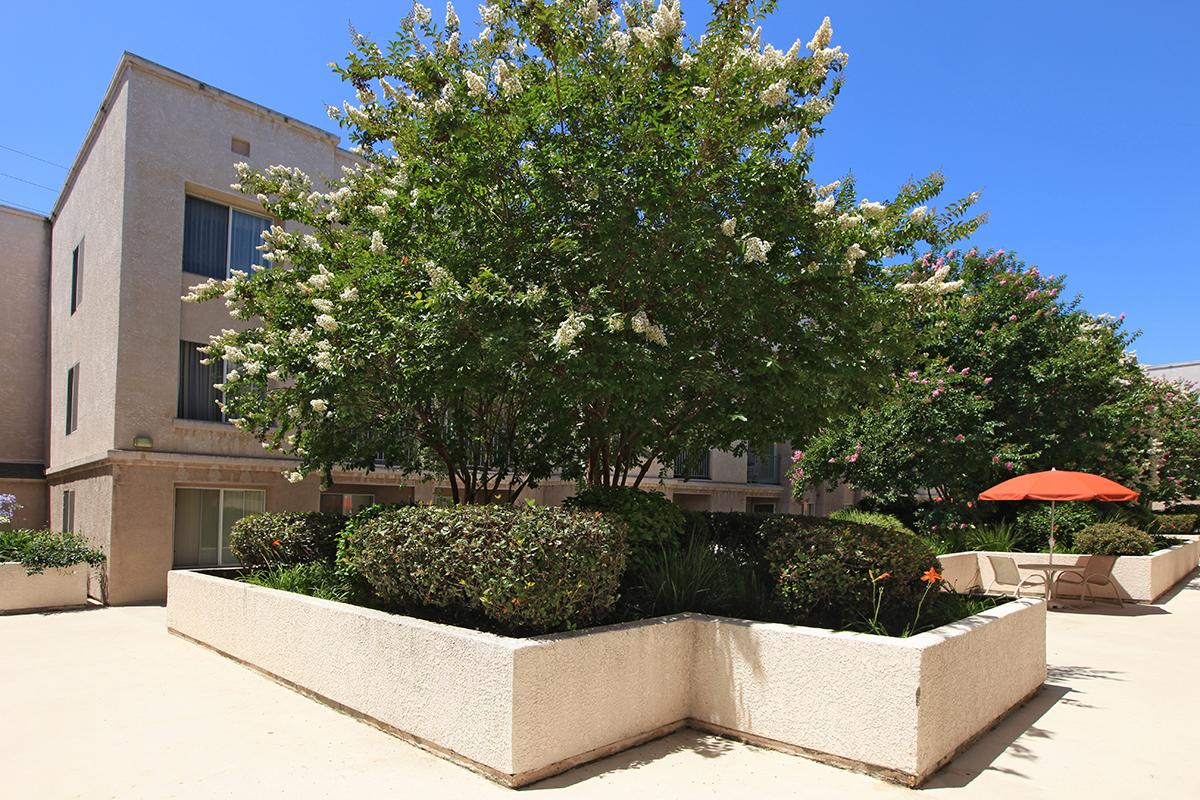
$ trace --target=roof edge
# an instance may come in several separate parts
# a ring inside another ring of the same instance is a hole
[[[336,150],[352,156],[353,152],[341,147],[341,139],[338,135],[222,89],[125,50],[121,56],[98,109],[91,122],[53,207],[47,218],[52,221],[57,218],[73,186],[82,165],[95,140],[122,83],[127,70],[136,69],[192,90],[209,93],[226,103],[251,113],[258,114],[293,127],[332,146]]]

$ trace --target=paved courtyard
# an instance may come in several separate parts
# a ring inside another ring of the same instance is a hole
[[[287,689],[238,664],[167,633],[162,607],[136,607],[0,617],[0,768],[4,775],[4,798],[238,798],[513,797],[517,794]],[[1194,773],[1197,721],[1200,717],[1200,577],[1195,576],[1157,606],[1053,613],[1049,623],[1049,680],[1042,692],[935,777],[920,794],[933,798],[1200,797]],[[902,797],[911,790],[799,758],[687,730],[523,789],[520,793],[570,798],[835,797]]]

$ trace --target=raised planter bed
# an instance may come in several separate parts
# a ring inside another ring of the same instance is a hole
[[[39,610],[61,609],[84,606],[87,602],[88,567],[85,563],[68,568],[48,569],[39,574],[27,575],[25,567],[17,562],[0,562],[0,614]]]
[[[688,614],[525,639],[503,637],[247,584],[197,572],[176,571],[168,574],[168,629],[250,665],[288,685],[511,786],[521,786],[689,725],[873,773],[915,786],[1042,686],[1045,676],[1045,606],[1038,600],[1017,601],[907,640]]]
[[[1123,601],[1138,603],[1154,603],[1195,570],[1200,563],[1200,541],[1197,537],[1181,537],[1179,545],[1157,551],[1147,556],[1121,556],[1114,563],[1111,578]],[[988,555],[1013,558],[1017,563],[1047,563],[1049,554],[980,551],[949,554],[940,556],[944,579],[959,591],[965,591],[975,586],[989,587],[995,578]],[[1054,557],[1056,563],[1081,564],[1086,563],[1087,555],[1057,553]],[[1104,596],[1106,588],[1097,588],[1097,595]],[[1024,578],[1028,573],[1022,569],[1021,574]]]

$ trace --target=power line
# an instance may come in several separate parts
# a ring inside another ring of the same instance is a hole
[[[0,204],[16,207],[40,215],[46,215],[46,212],[23,204],[7,200],[3,198],[0,198]]]
[[[0,177],[4,177],[53,192],[57,192],[58,189],[51,187],[22,178],[6,173],[0,171]]]
[[[22,156],[36,160],[64,170],[69,170],[69,168],[58,163],[36,156],[6,145],[0,144],[0,149],[4,149]]]

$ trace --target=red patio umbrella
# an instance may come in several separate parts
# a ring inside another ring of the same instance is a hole
[[[1055,542],[1054,512],[1057,501],[1096,501],[1117,502],[1137,500],[1139,493],[1101,476],[1088,473],[1051,469],[1050,471],[1031,473],[1015,477],[996,485],[980,494],[978,499],[996,501],[1032,500],[1051,501],[1050,559],[1052,563]]]

